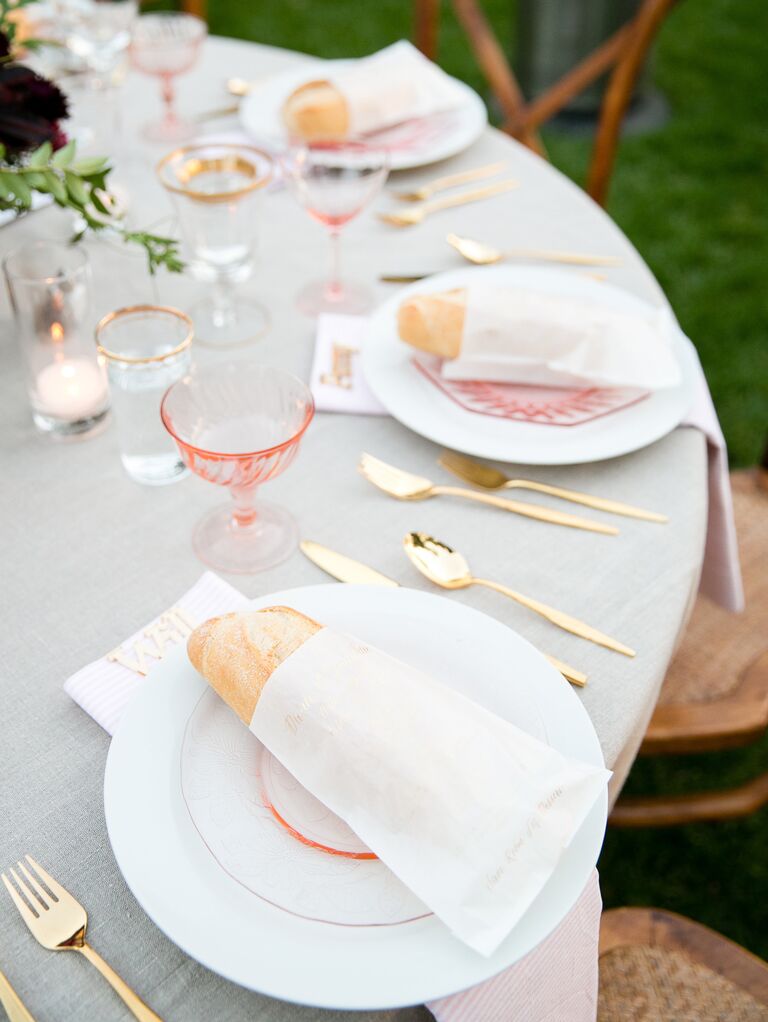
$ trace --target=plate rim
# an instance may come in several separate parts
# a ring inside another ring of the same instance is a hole
[[[361,364],[366,382],[377,399],[395,419],[407,428],[433,442],[467,454],[508,464],[551,465],[587,464],[624,456],[657,442],[680,425],[693,401],[697,363],[692,344],[683,332],[667,302],[664,307],[671,313],[672,341],[680,362],[681,380],[678,386],[657,393],[662,400],[669,393],[677,395],[674,412],[666,414],[663,426],[657,429],[647,428],[637,440],[610,445],[597,453],[581,450],[579,441],[584,441],[584,431],[595,428],[608,431],[613,415],[567,427],[570,450],[567,454],[561,449],[564,427],[560,427],[560,442],[554,456],[547,456],[544,443],[532,453],[525,449],[536,443],[531,438],[546,437],[544,432],[526,435],[527,430],[544,430],[542,425],[494,419],[494,429],[505,432],[504,443],[523,445],[524,449],[515,451],[514,457],[490,448],[487,438],[472,439],[472,420],[476,413],[461,408],[445,395],[440,395],[431,381],[423,380],[423,386],[451,410],[450,414],[462,416],[462,437],[448,439],[439,424],[424,426],[420,421],[418,412],[403,411],[397,400],[390,397],[392,389],[378,377],[383,359],[380,352],[391,344],[385,324],[387,318],[394,322],[394,312],[402,301],[410,296],[463,286],[472,278],[506,277],[513,285],[515,276],[548,278],[554,282],[558,279],[577,285],[588,295],[612,294],[641,308],[653,311],[656,307],[631,291],[614,283],[588,280],[563,269],[522,262],[516,264],[483,267],[467,266],[441,272],[401,288],[378,306],[369,318]],[[631,408],[616,411],[615,416],[627,413],[647,415],[647,408],[657,395],[653,393]],[[402,378],[400,365],[386,367]]]
[[[583,886],[579,880],[578,889],[559,899],[555,918],[547,921],[543,932],[535,931],[535,940],[522,950],[514,951],[512,957],[498,952],[489,958],[480,957],[459,944],[434,917],[405,924],[412,944],[414,937],[422,951],[425,925],[439,927],[437,938],[443,946],[439,951],[446,961],[436,970],[433,962],[432,972],[441,975],[459,962],[482,973],[446,985],[433,977],[425,983],[420,970],[416,979],[411,976],[399,978],[409,993],[392,994],[392,975],[388,976],[381,993],[375,995],[349,994],[346,979],[342,981],[341,989],[333,993],[297,992],[295,986],[288,990],[251,973],[247,978],[237,969],[213,960],[210,952],[201,952],[184,927],[179,940],[179,926],[168,925],[167,913],[158,919],[157,895],[147,883],[148,871],[136,873],[131,862],[126,870],[126,851],[117,832],[126,828],[119,818],[120,807],[113,804],[114,773],[119,769],[123,746],[130,735],[130,721],[135,716],[141,722],[145,704],[155,715],[157,703],[166,697],[174,681],[175,661],[184,660],[185,648],[181,646],[173,650],[146,682],[126,709],[124,719],[115,734],[108,753],[104,785],[104,807],[110,844],[125,881],[152,922],[174,943],[197,962],[243,987],[290,1002],[318,1007],[348,1010],[387,1010],[444,997],[485,981],[526,955],[556,928],[575,903]],[[251,607],[264,606],[276,601],[284,602],[299,599],[305,594],[311,594],[309,598],[323,600],[326,593],[348,596],[356,603],[363,593],[378,593],[376,598],[388,602],[405,598],[425,601],[434,607],[450,608],[449,613],[482,619],[484,628],[512,634],[514,643],[525,643],[542,661],[542,667],[581,719],[584,741],[592,746],[590,753],[581,752],[582,757],[596,763],[603,763],[602,751],[593,724],[582,703],[558,673],[526,639],[497,619],[474,608],[439,595],[403,587],[396,589],[321,583],[284,590],[264,596],[250,602]],[[180,787],[180,770],[176,770],[180,740],[188,718],[184,717],[174,723],[175,733],[164,747],[166,760],[171,755],[171,772],[175,777],[167,779],[175,805],[171,805],[172,816],[182,808],[186,829],[194,828],[187,816]],[[578,840],[589,824],[589,857],[593,868],[602,846],[607,816],[607,788],[602,793],[574,842]],[[196,685],[189,687],[190,708],[195,705],[200,692],[205,691],[205,682],[198,676]],[[277,912],[282,919],[280,910],[274,909],[254,915],[256,932]],[[201,847],[184,848],[187,860],[186,867],[194,873],[194,866],[189,860],[200,857]],[[218,883],[220,868],[206,849],[202,860],[207,870],[212,863]],[[153,797],[163,799],[159,793],[161,786],[153,776],[151,784]],[[374,944],[371,952],[380,965],[383,951]],[[168,826],[179,832],[179,819],[171,819]],[[302,919],[300,928],[310,930],[317,927]],[[540,926],[539,913],[532,913],[532,924]],[[147,693],[159,688],[161,694],[152,700]],[[180,833],[176,842],[183,845],[184,838]],[[227,878],[238,890],[242,890],[237,882]],[[540,895],[530,908],[538,906]],[[509,944],[515,930],[504,943]]]
[[[476,122],[471,132],[467,129],[462,135],[461,141],[436,148],[435,154],[427,157],[409,157],[405,154],[393,154],[390,158],[390,170],[397,172],[427,167],[458,155],[471,147],[488,127],[488,112],[482,97],[464,81],[449,75],[452,81],[461,88],[467,104],[467,110],[473,110]],[[238,119],[244,131],[254,138],[269,138],[284,145],[288,140],[283,136],[269,135],[254,130],[249,121],[248,110],[257,106],[259,98],[263,101],[265,89],[281,85],[282,80],[291,83],[296,79],[300,80],[308,68],[354,63],[357,58],[333,59],[326,60],[307,55],[307,60],[277,72],[269,77],[268,83],[244,98],[239,110]]]

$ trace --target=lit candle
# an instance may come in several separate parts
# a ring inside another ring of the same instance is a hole
[[[71,421],[88,418],[104,410],[107,399],[107,387],[102,368],[94,361],[83,358],[58,359],[45,367],[36,377],[36,406],[41,413]]]

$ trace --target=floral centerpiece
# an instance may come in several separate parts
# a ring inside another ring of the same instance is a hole
[[[121,236],[126,243],[141,245],[146,251],[151,274],[161,265],[176,273],[183,268],[175,240],[147,232],[129,230],[114,213],[115,205],[107,184],[110,167],[108,157],[93,156],[78,158],[75,141],[69,141],[62,125],[69,113],[67,98],[57,85],[18,60],[18,12],[36,0],[0,0],[0,210],[13,210],[21,215],[32,207],[34,193],[49,195],[56,204],[79,214],[84,226],[74,240],[78,240],[88,230],[98,231],[110,229]],[[31,50],[39,46],[41,41],[24,39],[24,50]]]

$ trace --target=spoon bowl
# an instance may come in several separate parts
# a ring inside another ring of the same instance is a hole
[[[406,554],[414,566],[426,577],[435,584],[448,589],[460,589],[471,585],[473,580],[468,563],[462,555],[443,543],[423,533],[411,532],[404,539],[403,543]]]

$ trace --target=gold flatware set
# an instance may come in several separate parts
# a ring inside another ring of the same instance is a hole
[[[395,212],[384,213],[378,212],[379,219],[393,226],[400,227],[413,226],[422,222],[427,216],[444,209],[456,207],[488,198],[507,192],[519,186],[519,182],[513,179],[509,179],[479,188],[440,198],[426,201]]]
[[[9,870],[10,878],[3,872],[1,878],[23,920],[36,940],[44,947],[53,951],[75,951],[80,953],[101,973],[139,1022],[162,1022],[161,1018],[145,1004],[123,980],[86,941],[87,913],[80,903],[30,856],[26,854],[25,861],[18,860],[16,867]],[[30,1022],[31,1016],[21,1005],[23,1012],[15,1018],[9,1014],[12,1022]]]
[[[498,162],[469,170],[439,177],[427,184],[411,190],[390,192],[393,196],[401,201],[412,202],[422,202],[431,199],[435,193],[477,180],[493,176],[501,172],[506,165],[502,162]]]

